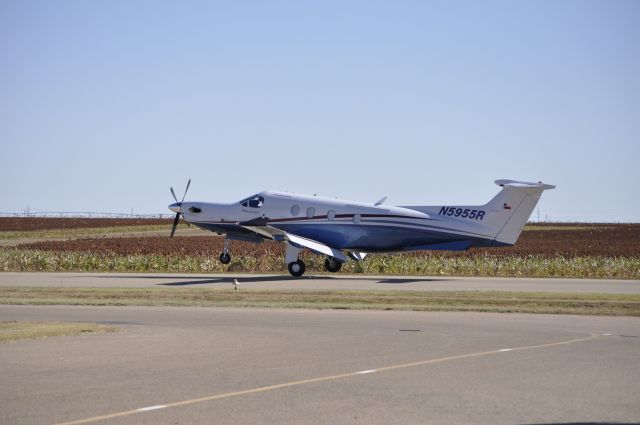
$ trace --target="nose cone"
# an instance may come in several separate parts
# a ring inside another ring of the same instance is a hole
[[[172,211],[176,213],[180,213],[181,203],[174,203],[168,206],[168,208]]]

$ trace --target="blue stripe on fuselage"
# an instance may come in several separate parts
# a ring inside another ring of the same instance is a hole
[[[409,251],[426,249],[449,250],[465,250],[472,246],[492,246],[503,245],[490,239],[450,233],[433,229],[411,228],[389,225],[373,225],[334,222],[329,224],[325,221],[321,223],[316,222],[276,223],[270,223],[271,226],[290,233],[317,241],[337,249],[346,250],[356,250],[369,252]],[[256,236],[257,234],[234,223],[213,223],[199,222],[194,224],[207,230],[223,233]],[[404,223],[400,222],[396,224],[411,225],[411,223]]]
[[[419,249],[429,249],[425,246],[454,242],[467,241],[466,247],[461,244],[451,249],[467,249],[476,238],[431,230],[388,226],[374,226],[336,223],[329,226],[319,226],[312,223],[293,223],[287,224],[279,223],[272,226],[284,231],[321,242],[334,248],[348,250],[358,250],[368,252],[381,252],[410,250],[414,247],[423,247]]]

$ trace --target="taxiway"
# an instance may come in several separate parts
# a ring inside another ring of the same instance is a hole
[[[263,423],[298,424],[364,423],[369,424],[470,424],[628,423],[640,421],[640,361],[640,318],[472,313],[433,313],[382,311],[324,311],[212,308],[23,306],[0,306],[0,320],[92,321],[116,326],[120,332],[15,342],[0,345],[0,423],[22,424],[81,423],[134,424],[216,423],[233,425]]]
[[[551,279],[525,278],[456,277],[402,276],[386,276],[329,274],[307,275],[300,278],[294,278],[288,275],[271,275],[232,273],[218,274],[114,273],[0,273],[0,286],[90,287],[151,287],[156,286],[173,287],[230,287],[235,277],[243,284],[242,289],[284,289],[307,290],[400,290],[423,291],[512,291],[640,294],[640,280],[580,279],[557,278]]]

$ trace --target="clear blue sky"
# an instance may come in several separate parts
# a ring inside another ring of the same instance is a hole
[[[495,178],[509,178],[557,183],[558,189],[545,193],[540,204],[541,215],[553,220],[640,221],[640,2],[636,1],[414,1],[202,1],[4,1],[0,2],[0,211],[55,211],[168,212],[171,184],[180,194],[189,176],[194,180],[187,199],[233,201],[266,188],[374,201],[387,194],[390,204],[482,204],[496,193]]]

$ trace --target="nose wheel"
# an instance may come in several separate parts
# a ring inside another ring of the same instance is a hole
[[[223,251],[220,255],[219,259],[222,264],[229,264],[231,261],[231,256],[229,252],[228,241],[226,236],[224,240]]]
[[[298,277],[303,275],[306,269],[305,264],[302,260],[298,259],[298,260],[294,262],[290,262],[288,265],[288,270],[291,275],[295,277]]]

